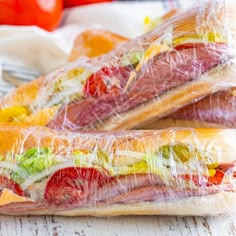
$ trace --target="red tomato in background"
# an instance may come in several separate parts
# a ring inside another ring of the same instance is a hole
[[[108,2],[112,2],[114,0],[64,0],[64,7],[72,7],[76,6],[89,4],[96,3]]]
[[[0,0],[0,24],[13,25],[35,25],[47,30],[50,31],[56,28],[59,24],[61,18],[63,6],[62,0]]]

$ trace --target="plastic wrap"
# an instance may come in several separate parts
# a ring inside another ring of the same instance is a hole
[[[6,126],[0,125],[0,178],[1,182],[0,209],[0,214],[39,214],[43,215],[50,214],[75,216],[76,215],[89,215],[102,216],[139,214],[146,215],[216,215],[234,212],[236,208],[235,159],[236,130],[195,129],[178,129],[155,131],[122,131],[102,133],[84,132],[79,133],[55,131],[45,127],[26,127]]]
[[[143,126],[142,129],[161,129],[171,127],[213,127],[217,128],[232,127],[236,127],[236,118],[235,109],[236,105],[235,94],[236,96],[235,87],[228,90],[218,92],[180,109],[167,117],[149,123]],[[114,48],[121,43],[125,42],[127,39],[121,36],[111,33],[113,32],[96,29],[90,29],[78,35],[76,39],[69,58],[70,61],[74,61],[83,56],[93,57],[104,54]],[[154,20],[147,16],[144,22],[148,31],[156,27],[164,21],[178,13],[174,10],[169,12],[162,17]]]
[[[119,45],[124,42],[128,40],[128,38],[110,31],[94,27],[92,27],[77,35],[74,41],[74,44],[69,57],[68,61],[70,62],[78,60],[81,57],[88,57],[92,58],[93,57],[100,56],[113,50]],[[146,33],[152,30],[165,21],[171,17],[177,14],[177,10],[171,10],[162,16],[155,19],[153,19],[147,15],[144,19],[144,27]],[[135,23],[132,27],[136,27]]]
[[[231,128],[236,128],[236,97],[235,88],[231,88],[231,89],[223,91],[217,92],[202,99],[201,100],[182,108],[166,117],[149,123],[141,127],[144,129],[160,129],[170,127],[191,127],[198,128],[196,127]]]
[[[236,105],[235,94],[235,87],[226,91],[223,91],[210,95],[203,99],[180,109],[167,117],[149,123],[140,128],[145,129],[161,129],[171,127],[213,127],[217,128],[232,127],[236,127],[236,118],[235,109]],[[126,41],[127,39],[121,36],[112,33],[112,32],[96,29],[90,29],[77,36],[69,59],[70,61],[74,61],[83,56],[93,57],[104,54],[114,48],[121,43]],[[171,10],[163,16],[157,19],[153,19],[147,16],[144,21],[145,28],[147,32],[152,30],[174,15],[178,14],[177,10]]]
[[[69,61],[75,61],[79,59],[77,58],[84,57],[94,57],[102,55],[111,51],[117,46],[127,40],[128,39],[120,35],[118,35],[109,31],[104,30],[100,29],[92,28],[83,32],[77,36],[74,42],[74,44],[69,57]]]
[[[127,129],[139,127],[148,122],[168,115],[174,111],[201,98],[217,91],[226,89],[235,85],[235,2],[228,0],[221,0],[217,1],[208,1],[193,7],[184,12],[172,17],[151,32],[122,44],[110,53],[91,59],[83,58],[49,75],[23,87],[8,95],[1,100],[0,121],[6,123],[29,125],[42,125],[57,129],[66,129],[75,131],[82,130],[100,130]]]

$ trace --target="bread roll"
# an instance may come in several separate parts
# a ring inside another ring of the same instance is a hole
[[[75,133],[54,131],[44,127],[28,127],[6,126],[0,125],[0,177],[2,189],[0,196],[0,213],[14,215],[46,215],[50,214],[71,216],[88,215],[99,216],[132,215],[207,215],[227,214],[236,210],[235,191],[235,148],[236,134],[235,130],[197,129],[180,128],[155,131],[143,131],[95,132],[87,132]]]
[[[234,23],[236,8],[234,1],[228,0],[219,0],[217,1],[207,1],[169,18],[151,32],[132,40],[127,41],[109,53],[90,59],[81,59],[27,86],[20,88],[11,94],[2,99],[0,103],[0,114],[6,118],[3,123],[11,123],[15,125],[36,125],[47,126],[54,129],[73,130],[110,130],[139,128],[151,121],[165,117],[177,110],[193,102],[218,91],[225,90],[235,85],[235,27]],[[14,111],[18,108],[23,111],[28,111],[21,115]]]

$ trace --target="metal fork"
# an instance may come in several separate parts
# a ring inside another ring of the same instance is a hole
[[[40,72],[34,69],[30,68],[26,66],[17,65],[3,62],[1,63],[0,64],[0,74],[1,72],[0,81],[0,96],[4,95],[6,93],[19,86],[35,79],[41,76]]]

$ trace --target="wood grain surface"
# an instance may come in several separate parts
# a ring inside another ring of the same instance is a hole
[[[234,216],[204,217],[178,217],[156,216],[138,216],[107,218],[79,217],[67,217],[45,216],[39,217],[29,216],[22,217],[0,216],[0,236],[10,236],[15,235],[19,236],[32,235],[38,236],[39,235],[51,236],[64,235],[87,236],[101,235],[108,236],[113,236],[146,235],[151,236],[158,235],[172,235],[176,236],[181,235],[185,236],[190,235],[207,235],[232,236],[236,235],[236,215]]]

